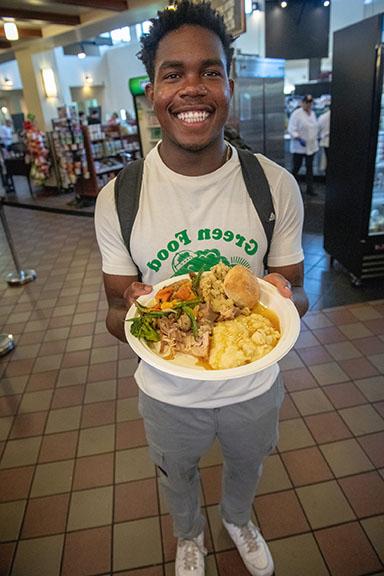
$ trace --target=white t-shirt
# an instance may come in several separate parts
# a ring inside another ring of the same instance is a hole
[[[264,230],[245,186],[236,149],[232,148],[232,158],[217,170],[204,176],[185,176],[172,171],[162,162],[156,146],[148,155],[145,161],[139,207],[132,230],[130,246],[133,262],[123,241],[114,198],[114,181],[109,182],[98,195],[95,213],[96,234],[102,257],[103,273],[121,275],[136,275],[139,266],[144,282],[153,285],[172,276],[200,269],[203,263],[209,268],[220,261],[230,264],[242,263],[250,267],[258,276],[263,276],[263,258],[267,248],[267,242]],[[138,385],[149,396],[170,404],[200,408],[213,408],[248,400],[268,390],[276,378],[279,369],[277,364],[255,375],[224,381],[209,381],[178,378],[160,371],[141,361],[135,375]],[[271,189],[276,217],[275,226],[268,259],[268,266],[279,266],[299,263],[303,258],[301,240],[303,213],[301,195],[295,180],[289,172],[263,156],[258,155]]]
[[[318,139],[318,125],[316,115],[312,110],[309,114],[301,108],[298,108],[291,114],[288,125],[288,131],[291,137],[290,148],[291,153],[299,153],[308,155],[312,155],[319,150]],[[305,142],[305,147],[299,142],[298,138]]]

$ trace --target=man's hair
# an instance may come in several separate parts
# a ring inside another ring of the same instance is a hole
[[[230,46],[235,39],[228,32],[224,23],[223,17],[216,11],[211,6],[210,2],[203,1],[195,4],[190,0],[182,0],[176,4],[174,9],[168,8],[157,12],[158,16],[150,20],[152,24],[149,32],[141,36],[141,43],[142,49],[137,55],[144,65],[151,82],[154,80],[155,60],[157,50],[160,41],[169,33],[176,30],[184,25],[196,25],[212,31],[220,38],[225,52],[227,68],[227,73],[229,74],[234,49]]]

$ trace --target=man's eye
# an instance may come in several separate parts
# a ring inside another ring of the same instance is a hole
[[[177,79],[181,76],[180,75],[179,73],[169,73],[171,74],[167,74],[164,78],[166,80],[172,80]]]
[[[210,77],[220,77],[221,75],[222,74],[218,71],[214,70],[209,70],[204,72],[204,75]]]

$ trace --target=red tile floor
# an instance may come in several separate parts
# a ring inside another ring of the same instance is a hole
[[[17,343],[16,349],[0,359],[0,576],[90,576],[119,574],[129,576],[171,576],[175,549],[169,513],[156,480],[155,470],[148,457],[142,422],[137,411],[137,390],[132,376],[137,361],[130,349],[107,334],[104,325],[106,304],[100,279],[100,263],[91,219],[6,207],[6,212],[22,266],[36,268],[38,279],[23,287],[9,287],[4,281],[0,285],[0,332],[13,333]],[[255,517],[271,547],[276,562],[276,576],[360,576],[384,573],[384,299],[312,311],[302,321],[302,332],[296,346],[282,362],[287,393],[281,415],[280,438],[277,450],[268,458],[254,504]],[[221,455],[215,444],[201,462],[202,494],[207,521],[207,576],[244,576],[248,574],[221,525],[218,510]],[[14,268],[1,229],[0,276]]]

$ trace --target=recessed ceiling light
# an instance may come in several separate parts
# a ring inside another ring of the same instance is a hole
[[[14,19],[4,19],[4,31],[6,39],[10,41],[14,41],[19,39],[19,35],[17,27],[15,22]]]

